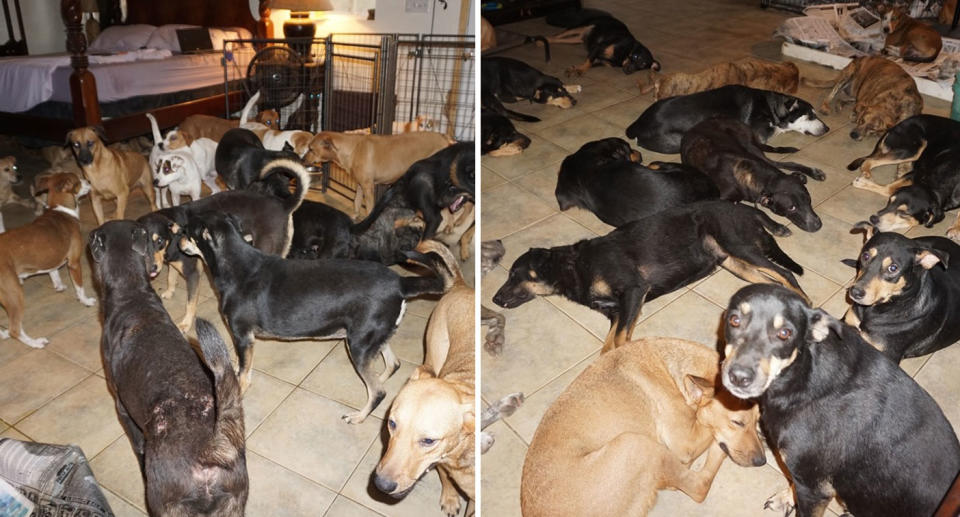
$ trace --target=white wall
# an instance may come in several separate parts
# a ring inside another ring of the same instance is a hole
[[[438,0],[428,0],[428,11],[424,13],[406,13],[405,8],[405,0],[376,0],[375,20],[366,20],[366,7],[371,0],[333,0],[337,11],[330,13],[315,13],[312,17],[317,19],[317,35],[321,37],[333,32],[365,32],[457,34],[458,30],[461,4],[465,3],[471,11],[467,33],[474,34],[474,22],[472,14],[473,0],[447,0],[447,8],[443,9]],[[290,16],[287,10],[274,10],[271,15],[278,37],[284,21]],[[258,0],[250,0],[251,10],[258,19]]]
[[[64,52],[66,48],[66,41],[65,29],[60,16],[60,0],[21,0],[20,2],[29,53],[32,55],[59,52]],[[0,21],[0,43],[4,43],[10,39],[4,22]],[[12,20],[15,34],[19,34],[19,29],[15,20]],[[11,16],[15,16],[15,10],[11,2],[10,8]]]

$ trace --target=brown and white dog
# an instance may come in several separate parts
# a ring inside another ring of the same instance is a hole
[[[799,70],[795,64],[790,62],[775,62],[749,57],[734,62],[717,64],[698,73],[673,73],[657,78],[650,84],[643,88],[642,93],[647,93],[651,90],[655,91],[654,100],[695,93],[730,85],[740,85],[787,94],[793,94],[797,91],[799,82]]]
[[[448,516],[459,515],[461,504],[458,488],[473,502],[475,471],[475,407],[474,290],[465,284],[456,261],[448,248],[435,241],[425,241],[416,249],[422,253],[438,254],[452,275],[452,287],[439,301],[430,317],[425,336],[426,352],[424,364],[417,368],[397,395],[389,411],[388,427],[390,438],[386,450],[375,471],[374,482],[378,489],[396,498],[403,497],[412,489],[416,481],[432,466],[436,466],[442,484],[441,509]]]
[[[22,198],[13,191],[12,186],[22,181],[22,176],[17,167],[16,162],[16,158],[12,156],[0,158],[0,208],[9,204],[17,204],[35,209],[39,208],[34,199]],[[3,220],[2,212],[0,212],[0,234],[5,231]]]
[[[191,139],[208,138],[218,142],[227,131],[240,126],[240,120],[226,119],[209,115],[195,114],[187,117],[177,128],[179,132],[189,134]],[[255,118],[255,122],[265,125],[269,129],[275,129],[280,127],[280,116],[277,111],[270,109],[259,112]]]
[[[351,173],[358,183],[354,204],[354,215],[358,217],[368,215],[375,202],[374,187],[378,184],[391,184],[401,177],[414,163],[432,155],[436,152],[449,146],[452,142],[446,135],[434,132],[416,132],[393,135],[365,135],[323,131],[314,136],[309,145],[309,150],[303,158],[304,163],[308,165],[329,161]]]
[[[883,52],[894,57],[899,57],[907,61],[922,62],[933,62],[942,50],[942,37],[936,29],[912,18],[900,7],[887,8],[885,4],[881,4],[878,9],[883,16],[882,23],[882,29],[886,36]]]
[[[70,131],[67,135],[67,144],[71,149],[86,179],[90,182],[92,207],[98,223],[102,225],[105,220],[103,205],[104,200],[116,199],[115,219],[123,219],[131,189],[136,185],[143,191],[149,201],[151,210],[156,210],[155,194],[152,183],[152,174],[146,157],[136,152],[128,151],[118,151],[108,148],[104,143],[101,134],[93,127],[85,127]]]
[[[0,340],[12,336],[30,347],[43,348],[49,341],[45,338],[31,338],[23,330],[24,300],[21,279],[38,274],[49,274],[56,291],[62,291],[66,288],[59,276],[59,268],[66,263],[79,301],[86,306],[94,306],[96,300],[86,296],[83,287],[81,259],[85,244],[81,236],[78,209],[78,198],[90,191],[90,185],[71,173],[59,173],[37,179],[36,189],[38,193],[47,192],[49,209],[28,225],[16,228],[0,235],[0,306],[5,307],[9,320],[9,331],[0,329]]]

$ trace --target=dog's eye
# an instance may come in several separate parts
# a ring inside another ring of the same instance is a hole
[[[741,320],[739,316],[735,314],[734,314],[729,317],[728,321],[730,326],[733,327],[738,327],[740,326]]]
[[[745,423],[739,420],[731,420],[731,424],[732,423],[738,427],[742,428],[745,427]]]
[[[788,212],[794,212],[797,210],[797,206],[796,205],[792,205],[788,208]]]
[[[864,252],[861,256],[861,262],[867,262],[871,258],[869,252]]]
[[[391,431],[395,430],[396,428],[396,422],[392,419],[391,418],[388,422],[388,426]]]
[[[892,263],[888,266],[887,267],[887,271],[892,274],[896,273],[899,269],[898,265],[894,263]]]
[[[793,333],[792,329],[786,328],[781,328],[777,333],[777,337],[781,340],[785,341],[791,337]]]
[[[80,146],[80,142],[73,142],[73,146],[78,148]]]
[[[420,440],[420,444],[425,447],[427,447],[431,446],[436,443],[437,440],[429,438],[424,438]]]

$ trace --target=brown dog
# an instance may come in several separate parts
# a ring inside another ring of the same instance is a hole
[[[378,184],[391,184],[402,176],[413,163],[430,156],[436,152],[447,147],[452,143],[448,137],[440,133],[432,132],[415,132],[392,135],[365,135],[324,131],[315,135],[303,160],[307,165],[330,161],[350,172],[358,183],[354,204],[354,216],[359,217],[369,214],[375,202],[374,186]]]
[[[879,136],[901,121],[922,111],[923,100],[912,77],[897,64],[885,58],[877,56],[869,56],[854,59],[844,68],[820,109],[823,114],[829,114],[834,110],[836,104],[842,110],[845,104],[855,101],[853,116],[857,126],[849,133],[852,139],[859,140],[868,135]]]
[[[770,90],[790,95],[797,91],[799,80],[799,70],[795,64],[790,62],[779,63],[753,58],[745,58],[734,62],[718,64],[696,74],[678,73],[666,75],[656,79],[642,90],[644,94],[654,89],[654,100],[706,91],[728,85],[741,85],[759,89]]]
[[[92,188],[91,197],[92,207],[98,223],[102,225],[105,220],[103,209],[103,200],[116,199],[115,219],[123,219],[130,192],[133,186],[139,186],[148,199],[152,211],[156,208],[151,172],[146,157],[136,152],[128,151],[117,151],[109,148],[104,144],[101,136],[94,127],[85,127],[70,131],[67,135],[67,143],[71,148],[76,160]]]
[[[388,424],[390,438],[385,452],[376,469],[374,483],[382,491],[394,497],[402,497],[413,488],[414,484],[430,467],[435,465],[442,484],[441,509],[445,515],[459,515],[460,506],[458,489],[474,501],[475,456],[474,363],[474,290],[465,285],[456,261],[448,248],[435,241],[424,241],[417,249],[422,253],[435,253],[441,256],[445,265],[452,274],[452,287],[439,301],[430,317],[425,336],[426,352],[424,364],[418,367],[396,397],[390,409]]]
[[[207,138],[219,142],[223,135],[231,129],[239,127],[240,120],[226,119],[208,115],[197,114],[188,116],[178,127],[179,132],[188,135],[190,139]],[[255,118],[256,122],[263,124],[269,129],[280,129],[280,114],[276,111],[271,109],[262,111]]]
[[[49,209],[31,223],[0,235],[0,306],[5,307],[9,320],[9,331],[0,329],[0,340],[12,336],[30,347],[43,348],[49,341],[45,338],[32,338],[25,333],[22,324],[24,309],[24,299],[21,279],[37,274],[49,274],[56,291],[63,291],[65,287],[59,276],[59,268],[66,262],[75,288],[76,296],[83,305],[92,306],[96,303],[95,299],[86,296],[83,287],[81,260],[85,244],[81,236],[78,209],[78,198],[90,191],[90,185],[72,173],[61,173],[39,178],[36,187],[38,193],[47,192]]]
[[[16,165],[16,158],[11,156],[0,158],[0,208],[9,204],[17,204],[34,209],[38,208],[35,199],[22,198],[14,192],[12,186],[21,182],[23,178]],[[0,213],[0,233],[5,232],[2,213]]]
[[[900,7],[885,8],[885,4],[881,4],[878,10],[883,16],[882,23],[882,29],[886,36],[883,52],[894,57],[899,57],[907,61],[922,62],[931,62],[935,60],[942,48],[942,37],[936,29],[912,18]]]
[[[654,505],[658,489],[679,489],[696,501],[702,503],[726,455],[741,466],[763,466],[766,457],[757,432],[758,409],[725,392],[717,379],[719,356],[711,347],[673,338],[649,338],[634,342],[602,355],[572,382],[547,411],[539,425],[526,455],[521,486],[521,504],[524,517],[551,516],[643,516]],[[691,463],[707,450],[706,464],[697,472],[690,469]]]

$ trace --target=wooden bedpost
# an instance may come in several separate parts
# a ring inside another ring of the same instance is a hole
[[[67,49],[71,54],[71,64],[73,71],[70,77],[70,84],[73,112],[74,127],[81,127],[102,124],[97,94],[95,79],[92,73],[88,70],[87,43],[83,30],[81,0],[61,0],[61,15],[65,25],[67,34],[66,45]]]
[[[254,35],[255,38],[273,38],[273,24],[270,18],[271,11],[270,6],[270,0],[260,0],[259,5],[259,11],[260,19],[257,25],[259,34]]]

